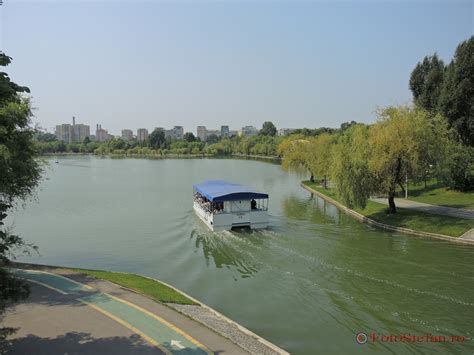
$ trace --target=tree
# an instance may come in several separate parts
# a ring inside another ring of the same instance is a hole
[[[450,145],[448,152],[449,159],[446,162],[444,174],[442,174],[443,182],[452,189],[463,191],[470,191],[474,190],[474,147],[466,146],[459,143]]]
[[[327,189],[328,175],[329,177],[332,161],[332,152],[334,145],[334,136],[327,133],[324,133],[309,141],[309,145],[306,149],[311,150],[310,155],[310,159],[309,164],[311,172],[315,175],[323,178],[323,186]]]
[[[52,142],[57,140],[57,138],[54,134],[37,130],[35,133],[34,138],[36,141],[41,142]]]
[[[448,127],[446,119],[440,114],[430,114],[424,123],[423,136],[419,143],[419,158],[414,167],[410,177],[413,182],[418,183],[423,182],[427,188],[427,181],[431,178],[440,176],[448,161],[450,159],[448,150],[452,142],[452,132]],[[405,189],[404,185],[400,184],[401,189],[405,194]]]
[[[168,144],[167,143],[165,136],[165,132],[161,129],[155,129],[148,137],[148,146],[155,149],[164,148],[166,148]]]
[[[457,132],[461,142],[472,147],[474,146],[474,35],[471,38],[459,44],[457,48],[453,59],[446,70],[443,87],[442,87],[439,99],[439,109],[447,119],[450,126],[454,128]]]
[[[352,127],[352,126],[357,124],[357,122],[352,120],[353,121],[348,122],[345,122],[340,125],[340,130],[343,131],[347,130],[348,128]]]
[[[370,147],[368,167],[372,177],[375,191],[386,194],[388,198],[389,206],[388,212],[392,214],[397,212],[394,200],[397,186],[402,185],[406,177],[416,175],[421,161],[422,163],[427,146],[434,146],[437,142],[437,134],[427,134],[432,128],[430,115],[427,111],[417,108],[402,106],[400,107],[389,107],[379,112],[377,123],[370,127],[368,139]]]
[[[192,142],[196,141],[196,139],[193,133],[191,132],[186,132],[183,137],[184,140],[188,142]]]
[[[310,181],[314,183],[314,172],[312,171],[313,161],[313,155],[314,151],[312,150],[310,141],[302,135],[291,135],[288,139],[284,140],[278,147],[278,154],[282,159],[282,165],[283,169],[288,170],[290,169],[303,170],[310,173]]]
[[[369,135],[369,127],[362,124],[356,124],[344,131],[333,148],[331,170],[331,176],[336,185],[336,190],[338,195],[346,205],[350,208],[356,207],[365,208],[367,201],[374,190],[373,179],[368,166],[368,159],[370,148],[368,141]]]
[[[436,53],[432,56],[425,56],[422,62],[419,62],[411,74],[409,85],[410,89],[412,92],[415,104],[420,107],[432,112],[437,111],[439,99],[443,84],[445,67],[444,62],[438,58]]]
[[[206,142],[209,144],[214,144],[218,142],[219,142],[219,138],[216,134],[212,134],[207,137]]]
[[[91,141],[89,136],[86,136],[83,141],[83,143],[82,141],[83,145],[86,145],[90,143]]]
[[[277,130],[274,124],[270,121],[267,121],[263,123],[262,128],[259,132],[259,135],[274,136],[277,134]]]
[[[3,312],[8,303],[17,301],[28,296],[28,288],[23,282],[13,277],[4,267],[14,255],[14,251],[27,251],[29,246],[20,236],[13,235],[6,230],[4,223],[8,210],[14,206],[16,200],[23,200],[32,194],[39,182],[42,169],[40,163],[35,159],[36,155],[35,145],[33,138],[35,131],[31,126],[31,107],[28,99],[21,95],[21,93],[29,93],[29,89],[18,85],[11,81],[6,73],[0,72],[0,79],[0,220],[0,316]],[[11,63],[11,58],[0,52],[0,66],[6,66]],[[13,329],[1,328],[0,333],[0,343],[8,335],[12,333]]]

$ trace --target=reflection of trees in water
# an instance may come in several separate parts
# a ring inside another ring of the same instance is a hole
[[[287,218],[298,219],[304,219],[319,224],[335,223],[339,225],[340,219],[340,212],[336,207],[322,199],[311,194],[307,199],[301,199],[291,195],[286,197],[283,201],[282,207],[284,214]]]
[[[195,244],[197,249],[202,249],[208,266],[213,259],[216,268],[232,268],[239,272],[242,278],[246,278],[259,271],[257,264],[253,259],[252,249],[258,248],[262,245],[263,241],[249,233],[258,233],[253,231],[241,232],[203,233],[194,229],[191,234],[191,238],[195,238]],[[248,235],[238,235],[240,234],[250,234]]]

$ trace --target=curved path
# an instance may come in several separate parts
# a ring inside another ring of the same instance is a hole
[[[474,210],[463,209],[429,204],[399,198],[395,198],[395,202],[396,206],[401,208],[423,212],[432,214],[449,216],[461,218],[474,219]],[[386,205],[388,205],[388,198],[371,198],[372,201]]]
[[[27,280],[31,286],[31,294],[27,301],[19,304],[8,310],[3,321],[4,326],[19,328],[18,332],[10,339],[11,344],[8,352],[22,354],[29,353],[42,354],[60,353],[115,354],[187,354],[200,355],[217,353],[232,354],[244,354],[248,353],[227,339],[164,305],[105,281],[96,280],[91,284],[84,275],[78,274],[64,276],[43,271],[19,269],[10,269],[12,273]]]

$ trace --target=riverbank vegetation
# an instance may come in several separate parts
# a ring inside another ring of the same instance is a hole
[[[414,199],[439,204],[454,204],[448,200],[456,196],[468,201],[462,204],[469,207],[471,195],[460,193],[474,190],[474,101],[474,63],[474,36],[459,45],[452,61],[447,66],[435,55],[427,56],[415,66],[409,81],[409,86],[413,94],[414,104],[378,109],[376,123],[367,125],[352,121],[344,123],[338,128],[299,129],[284,137],[278,136],[275,126],[270,122],[265,122],[258,135],[250,137],[239,136],[220,138],[211,134],[204,143],[188,131],[182,140],[174,140],[166,136],[163,130],[155,129],[145,141],[114,139],[104,142],[94,142],[86,138],[82,144],[68,144],[56,141],[53,135],[38,131],[37,138],[37,149],[41,154],[68,153],[90,153],[118,158],[123,157],[152,158],[222,156],[242,156],[281,157],[284,168],[306,169],[312,181],[319,180],[324,187],[333,186],[344,203],[350,207],[364,208],[370,196],[381,195],[388,197],[390,215],[396,213],[395,196],[405,193],[406,183],[425,185],[434,179],[440,187],[434,197],[428,197],[412,190]]]
[[[459,237],[472,228],[474,228],[474,220],[470,219],[451,217],[431,214],[404,209],[397,209],[397,214],[387,214],[385,205],[372,201],[367,201],[364,208],[353,207],[353,210],[371,219],[381,223],[397,227],[412,229],[418,231],[440,234],[455,237]],[[323,194],[338,202],[344,204],[344,202],[340,197],[335,188],[325,188],[316,182],[304,181],[303,184],[318,192]]]
[[[283,167],[304,169],[309,172],[311,182],[318,180],[323,188],[333,186],[339,200],[350,208],[366,209],[370,196],[378,195],[387,196],[389,205],[388,214],[395,214],[397,210],[394,198],[400,193],[404,195],[407,181],[416,184],[423,184],[427,193],[429,181],[435,180],[438,185],[437,192],[427,194],[418,189],[414,191],[415,198],[423,202],[472,207],[472,193],[467,192],[474,190],[474,147],[472,137],[474,130],[474,49],[474,36],[458,46],[454,59],[447,67],[435,56],[427,57],[415,67],[410,82],[415,104],[380,109],[377,113],[377,121],[372,125],[354,124],[343,131],[322,134],[312,137],[301,135],[292,135],[279,146],[279,155],[283,156]],[[455,198],[462,202],[456,203]]]

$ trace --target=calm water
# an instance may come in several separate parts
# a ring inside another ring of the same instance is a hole
[[[41,256],[21,259],[39,263],[130,272],[151,276],[171,283],[294,354],[330,354],[366,351],[389,353],[432,353],[436,351],[473,354],[474,348],[474,268],[474,248],[445,242],[387,233],[357,222],[300,187],[300,176],[283,172],[280,166],[256,161],[217,159],[195,160],[116,160],[91,157],[60,158],[58,165],[52,160],[36,201],[29,202],[24,210],[17,211],[8,219],[18,233],[40,247]],[[192,184],[206,179],[225,179],[249,185],[269,193],[270,229],[262,232],[250,231],[211,233],[192,211]],[[464,343],[382,343],[358,345],[354,336],[359,331],[389,335],[457,335],[466,337]]]

